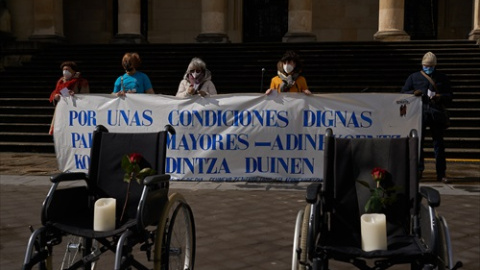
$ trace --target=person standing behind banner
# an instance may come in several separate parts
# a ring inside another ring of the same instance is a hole
[[[291,51],[287,51],[280,60],[277,64],[277,76],[273,77],[271,81],[270,88],[264,93],[269,96],[273,91],[284,92],[294,92],[303,93],[307,95],[311,95],[312,94],[307,85],[306,80],[303,76],[299,75],[302,71],[302,62],[299,57],[295,52]]]
[[[78,72],[78,68],[76,63],[72,61],[64,61],[60,66],[63,74],[57,82],[56,85],[55,90],[52,91],[49,101],[55,105],[59,101],[61,96],[72,96],[78,93],[82,93],[82,94],[90,92],[89,88],[89,84],[87,80],[82,77],[80,72]]]
[[[134,93],[138,94],[140,93],[155,94],[150,80],[148,76],[144,73],[137,70],[140,67],[141,61],[139,54],[134,52],[135,53],[127,53],[123,56],[122,61],[122,66],[126,72],[122,76],[118,77],[114,84],[114,89],[112,94],[116,94],[118,96],[124,96],[128,93]]]
[[[420,154],[419,175],[421,176],[424,169],[424,153],[423,149],[426,126],[430,127],[433,143],[434,153],[436,161],[436,167],[437,181],[447,182],[446,173],[446,161],[444,141],[444,130],[448,127],[449,123],[448,115],[446,113],[446,107],[452,100],[453,95],[451,90],[450,81],[446,75],[436,70],[437,60],[436,56],[432,52],[428,52],[423,56],[422,63],[422,70],[411,74],[407,79],[401,91],[403,93],[413,94],[422,98],[423,107],[422,122],[422,134],[420,144],[421,151]]]
[[[55,107],[62,96],[73,96],[79,93],[85,94],[90,92],[89,88],[89,84],[87,80],[82,77],[80,72],[78,72],[78,68],[76,63],[72,61],[64,61],[60,66],[63,76],[57,81],[55,89],[51,93],[49,100]],[[54,123],[55,115],[56,111],[55,111],[51,124],[49,131],[49,135],[53,135]]]
[[[191,60],[185,73],[179,85],[176,95],[178,97],[190,97],[196,95],[200,95],[203,97],[211,95],[216,95],[217,93],[214,83],[211,80],[211,73],[206,67],[206,63],[201,59],[196,57]]]

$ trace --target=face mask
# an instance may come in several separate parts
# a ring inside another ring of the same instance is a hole
[[[67,70],[63,70],[63,75],[65,79],[69,80],[72,76],[72,74]]]
[[[286,73],[289,73],[293,71],[294,70],[294,66],[290,64],[285,64],[284,63],[283,68]]]
[[[197,78],[201,73],[202,72],[198,72],[194,71],[196,72],[191,73],[194,78]]]
[[[132,66],[131,66],[130,62],[126,61],[124,63],[123,61],[123,66],[126,71],[128,72],[133,70]]]
[[[425,66],[422,68],[425,73],[429,75],[432,74],[435,68],[436,67],[425,67]]]

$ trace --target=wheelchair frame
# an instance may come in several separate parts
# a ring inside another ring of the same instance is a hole
[[[81,254],[81,258],[68,265],[62,262],[61,269],[95,269],[100,256],[108,251],[114,253],[113,269],[150,269],[160,270],[167,269],[194,269],[196,243],[194,218],[192,210],[183,196],[178,193],[168,194],[170,176],[165,174],[146,177],[143,182],[143,189],[138,203],[136,224],[128,225],[130,221],[121,228],[111,232],[100,233],[94,232],[91,238],[78,234],[79,240],[67,243],[65,252],[69,252],[70,247]],[[62,173],[51,177],[52,185],[43,204],[42,217],[42,227],[32,231],[27,247],[22,269],[27,270],[38,266],[38,269],[47,270],[54,269],[54,264],[58,262],[53,260],[53,256],[58,254],[54,251],[54,247],[62,243],[63,238],[70,234],[46,222],[46,210],[53,199],[53,195],[61,183],[66,183],[79,180],[88,183],[88,176],[84,173]],[[158,222],[153,226],[144,223],[144,208],[148,202],[150,193],[155,197],[154,202],[162,201]],[[87,191],[88,187],[84,186],[66,187],[73,192]],[[136,253],[144,253],[146,257],[146,262],[136,259]],[[165,130],[175,135],[175,130],[170,126],[166,126]],[[95,130],[104,133],[106,129],[100,126]],[[96,248],[93,244],[94,240],[99,243]],[[133,250],[140,245],[139,250]],[[92,197],[89,203],[93,203]]]
[[[436,209],[440,204],[440,196],[437,190],[429,187],[420,187],[418,193],[419,203],[414,207],[418,208],[411,218],[411,234],[422,237],[427,251],[430,253],[414,262],[400,258],[394,258],[382,256],[356,256],[334,257],[318,248],[321,233],[330,230],[330,219],[331,212],[327,210],[327,195],[322,187],[322,183],[312,183],[307,187],[306,196],[306,207],[298,212],[296,219],[293,242],[292,259],[292,270],[303,270],[318,269],[325,270],[329,269],[329,259],[350,264],[361,270],[379,270],[386,269],[394,265],[410,263],[411,269],[456,269],[462,266],[462,262],[457,262],[453,266],[453,257],[448,226],[446,220],[437,213]],[[330,139],[334,137],[331,129],[327,129],[326,138]],[[418,138],[416,131],[412,131],[409,137]],[[425,235],[421,235],[421,231],[430,232]],[[373,260],[373,267],[367,264]],[[429,218],[421,220],[420,216]],[[327,152],[324,159],[328,159]]]

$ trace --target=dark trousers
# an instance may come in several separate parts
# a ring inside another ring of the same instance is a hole
[[[422,171],[424,170],[424,141],[426,128],[428,125],[432,137],[436,168],[437,180],[441,180],[441,178],[445,177],[446,167],[446,160],[444,140],[444,134],[445,126],[441,124],[438,124],[432,121],[430,117],[424,113],[422,127],[421,146],[419,170]]]

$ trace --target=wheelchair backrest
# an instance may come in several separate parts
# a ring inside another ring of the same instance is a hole
[[[360,216],[365,212],[364,207],[371,195],[370,189],[362,185],[359,181],[367,182],[372,189],[377,185],[371,175],[372,170],[377,167],[385,169],[387,174],[384,184],[390,187],[396,187],[396,200],[392,205],[388,206],[386,210],[389,235],[400,233],[408,233],[410,220],[410,216],[415,211],[417,189],[418,191],[417,170],[418,138],[367,138],[357,139],[335,138],[329,130],[326,137],[324,168],[324,182],[323,189],[326,199],[326,210],[331,213],[331,231],[328,236],[346,245],[361,246],[360,225]]]
[[[128,183],[123,181],[125,173],[121,166],[121,162],[124,155],[128,155],[132,153],[139,153],[142,157],[140,164],[140,168],[144,168],[148,167],[156,170],[157,174],[163,174],[165,171],[166,149],[166,140],[167,136],[166,131],[151,133],[109,133],[106,128],[100,126],[94,131],[91,153],[91,161],[89,172],[89,185],[99,197],[107,197],[116,198],[117,202],[117,216],[121,215],[123,206],[126,199],[127,189],[129,189],[128,203],[125,220],[136,217],[138,202],[141,196],[143,189],[143,184],[139,184],[135,180],[131,181],[130,187],[128,187]]]

